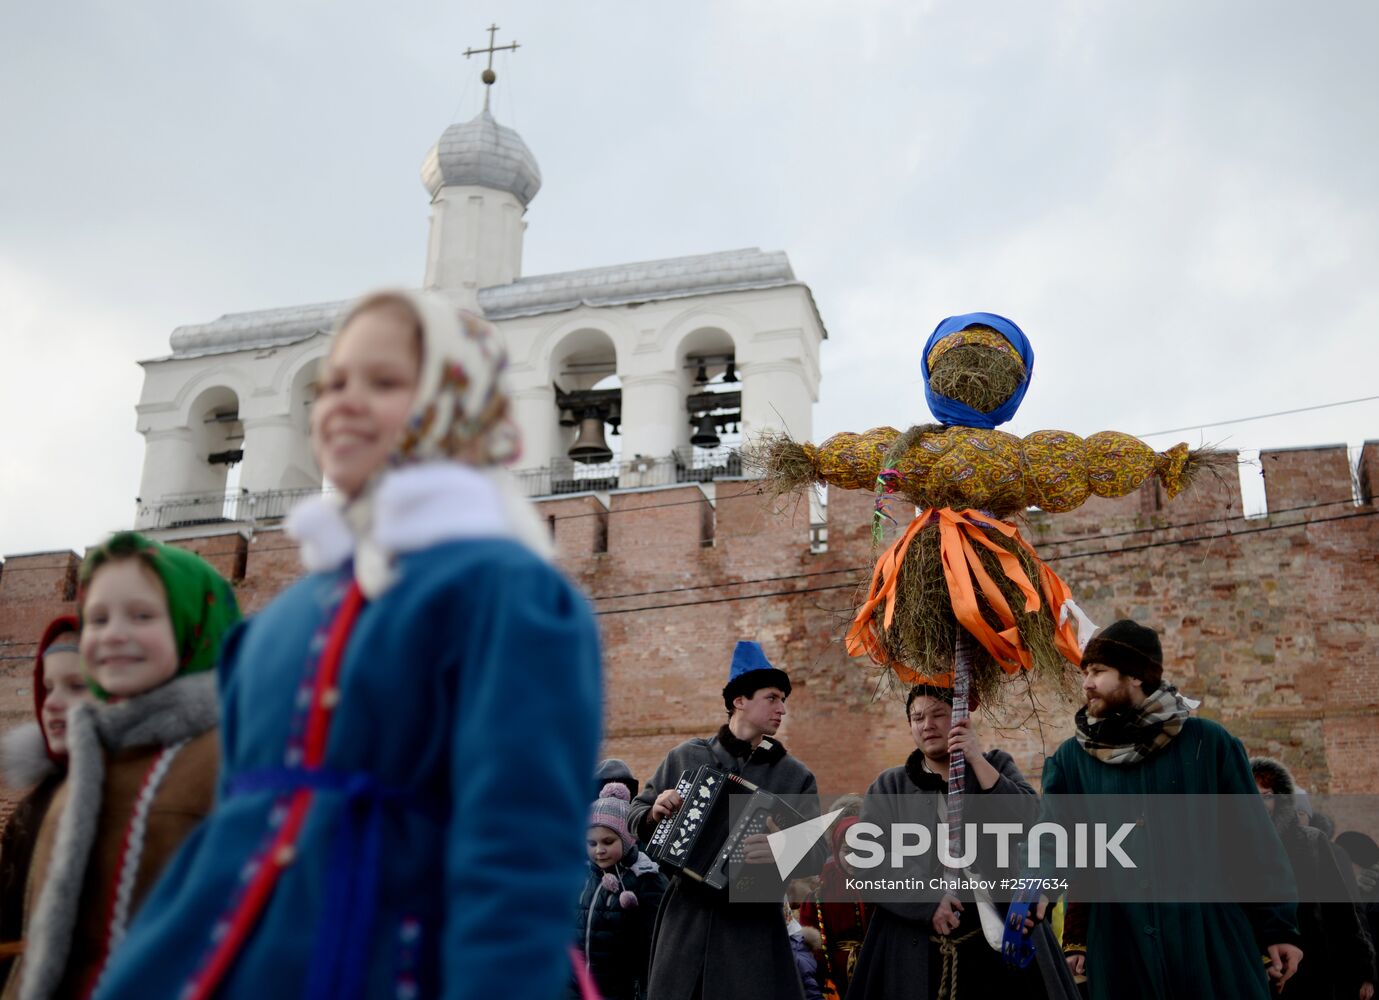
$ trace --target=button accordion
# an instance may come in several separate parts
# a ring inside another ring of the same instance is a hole
[[[682,875],[718,890],[736,881],[744,889],[743,879],[753,880],[752,869],[766,869],[774,879],[775,867],[754,865],[745,870],[745,840],[756,834],[768,834],[767,819],[772,817],[780,830],[805,821],[799,813],[776,796],[740,776],[704,764],[694,772],[684,771],[675,787],[683,801],[679,811],[659,822],[647,846],[647,854],[669,873]],[[730,797],[748,796],[740,808],[729,809]]]

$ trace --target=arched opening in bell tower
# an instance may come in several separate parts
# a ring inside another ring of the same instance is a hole
[[[703,481],[742,474],[739,453],[742,442],[742,389],[737,368],[737,345],[731,334],[720,327],[704,326],[693,330],[684,336],[677,348],[676,355],[681,381],[685,413],[675,453],[681,462],[684,481]]]
[[[601,329],[586,327],[569,332],[552,348],[550,370],[554,390],[552,414],[556,427],[550,439],[556,443],[550,460],[550,493],[564,493],[611,489],[618,485],[622,458],[623,403],[616,348],[612,337]]]

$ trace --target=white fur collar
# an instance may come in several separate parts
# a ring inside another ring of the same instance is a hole
[[[6,731],[0,741],[0,773],[6,786],[14,790],[26,789],[38,783],[58,770],[58,765],[48,756],[47,749],[39,724],[31,721]]]
[[[394,469],[383,476],[364,511],[368,524],[357,525],[360,501],[346,507],[338,495],[327,495],[298,504],[287,518],[286,532],[300,543],[302,563],[309,572],[326,572],[336,569],[353,555],[361,587],[370,598],[378,595],[392,582],[391,564],[395,555],[421,550],[442,542],[471,538],[502,537],[514,539],[548,560],[553,554],[550,539],[527,499],[520,495],[511,476],[504,469],[478,469],[450,461]]]

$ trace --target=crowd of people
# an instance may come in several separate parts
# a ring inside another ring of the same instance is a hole
[[[1039,796],[1006,750],[985,747],[970,720],[953,721],[953,690],[918,684],[908,692],[904,715],[915,749],[904,762],[882,772],[863,796],[844,795],[828,807],[838,813],[818,856],[796,868],[783,921],[769,905],[742,903],[683,877],[671,880],[657,923],[626,939],[622,958],[645,970],[647,988],[639,992],[601,978],[608,955],[586,956],[607,996],[731,1000],[919,997],[937,1000],[1017,995],[1056,998],[1284,998],[1371,1000],[1376,980],[1375,922],[1379,915],[1379,847],[1365,832],[1340,832],[1298,792],[1285,765],[1268,757],[1248,758],[1241,742],[1216,722],[1193,715],[1195,705],[1164,680],[1162,646],[1152,628],[1124,619],[1097,632],[1083,652],[1083,706],[1075,713],[1075,734],[1046,761],[1042,776],[1044,802],[1061,795],[1242,796],[1257,815],[1252,843],[1206,840],[1192,847],[1204,872],[1224,865],[1229,854],[1249,849],[1254,860],[1308,891],[1277,903],[1167,902],[1040,898],[1023,930],[1034,938],[1034,962],[1021,970],[989,945],[979,913],[988,900],[960,891],[934,899],[873,899],[849,886],[847,831],[856,823],[886,824],[908,814],[902,803],[948,796],[951,761],[962,752],[968,794],[1007,796],[1031,820],[1044,816]],[[674,778],[706,762],[779,794],[813,794],[814,778],[775,738],[791,688],[787,673],[768,664],[756,643],[739,643],[724,696],[729,721],[712,738],[686,741],[669,753],[634,801],[631,834],[651,835],[656,823],[682,806]],[[924,879],[945,871],[935,851],[904,873]],[[599,774],[630,780],[623,761],[608,760]],[[590,849],[602,833],[592,815]]]
[[[674,747],[645,782],[619,760],[596,761],[602,704],[598,636],[587,602],[553,566],[549,534],[503,472],[521,443],[508,415],[502,343],[494,327],[431,293],[385,292],[356,302],[336,329],[310,418],[314,451],[337,492],[299,506],[287,523],[308,573],[257,614],[241,620],[233,587],[198,555],[125,531],[90,549],[80,572],[79,615],[55,619],[40,636],[33,674],[34,722],[5,734],[5,782],[24,793],[0,836],[0,971],[4,998],[477,997],[723,1000],[993,996],[1004,989],[1053,998],[1371,998],[1379,917],[1379,847],[1363,833],[1326,830],[1279,761],[1247,758],[1241,743],[1164,683],[1162,650],[1153,629],[1125,620],[1106,627],[1086,646],[1076,733],[1044,765],[1043,794],[1256,794],[1273,862],[1337,888],[1327,901],[1258,905],[1037,900],[1024,927],[1036,959],[1022,970],[1002,960],[982,931],[984,900],[954,892],[936,900],[870,901],[848,889],[847,831],[858,822],[885,823],[897,799],[947,796],[957,753],[965,760],[966,790],[1039,815],[1042,801],[1008,752],[985,745],[973,723],[954,720],[951,688],[916,685],[903,707],[915,751],[878,776],[867,793],[831,804],[839,816],[797,867],[779,902],[746,902],[658,864],[645,849],[658,826],[683,808],[679,777],[706,764],[820,814],[815,776],[779,739],[792,681],[756,641],[739,642],[729,658],[720,729]],[[769,835],[757,832],[742,844],[746,865],[772,864]]]

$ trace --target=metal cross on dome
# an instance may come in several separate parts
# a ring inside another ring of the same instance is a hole
[[[494,44],[499,26],[491,24],[488,30],[490,34],[490,43],[488,47],[477,49],[466,49],[463,54],[466,58],[476,55],[488,53],[488,65],[480,76],[486,87],[485,92],[485,110],[489,109],[489,97],[491,86],[496,80],[496,74],[493,69],[493,56],[495,52],[507,50],[516,51],[519,46],[517,41],[503,46],[498,46]]]

